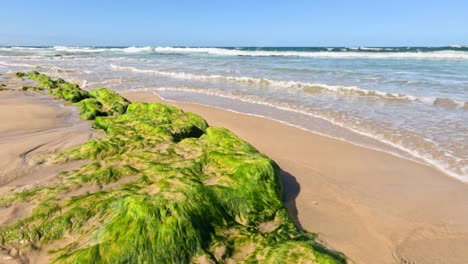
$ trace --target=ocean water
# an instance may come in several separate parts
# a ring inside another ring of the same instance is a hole
[[[468,46],[453,46],[444,47],[377,47],[268,48],[146,47],[0,47],[0,72],[35,70],[77,82],[86,89],[104,86],[120,91],[152,91],[166,99],[199,103],[266,117],[321,134],[390,153],[435,167],[449,175],[463,181],[468,181]]]

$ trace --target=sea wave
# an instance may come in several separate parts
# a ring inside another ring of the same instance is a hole
[[[349,96],[355,96],[371,98],[376,98],[388,101],[397,101],[418,102],[446,108],[457,108],[466,109],[467,102],[453,100],[449,98],[427,97],[418,97],[407,94],[392,93],[375,90],[370,90],[355,86],[334,85],[330,85],[319,83],[314,83],[294,81],[276,80],[265,78],[260,78],[239,76],[206,75],[181,72],[175,72],[144,69],[139,69],[134,67],[122,66],[111,64],[112,70],[125,71],[129,71],[148,74],[153,74],[166,77],[184,80],[209,81],[212,82],[228,82],[251,86],[273,88],[301,91],[306,94],[329,93],[334,93]]]
[[[17,46],[15,47],[0,47],[0,51],[35,51],[40,50],[45,48],[37,47],[23,47]]]
[[[141,47],[131,46],[133,47],[123,48],[122,50],[123,52],[130,53],[136,53],[149,52],[153,52],[154,50],[154,48],[149,46],[145,47]],[[118,49],[114,49],[112,50],[116,50]]]
[[[444,47],[402,47],[398,48],[386,47],[343,47],[279,48],[232,48],[210,47],[162,47],[158,46],[154,47],[150,46],[142,47],[135,46],[127,47],[91,47],[69,46],[39,47],[0,47],[0,51],[27,52],[41,51],[48,52],[71,53],[101,53],[105,52],[120,53],[142,53],[181,54],[205,54],[221,56],[271,57],[293,57],[316,58],[355,59],[418,59],[441,60],[468,60],[468,46],[455,45]]]
[[[300,51],[281,51],[259,50],[244,50],[236,49],[214,48],[200,48],[164,47],[155,47],[153,52],[168,53],[204,53],[216,55],[231,56],[239,56],[272,57],[296,57],[319,58],[353,59],[359,58],[364,59],[422,59],[445,60],[468,60],[468,52],[464,51],[447,50],[424,52],[417,51],[413,52],[368,52],[346,51],[339,52],[335,51],[316,51],[312,52]],[[373,50],[378,48],[364,48],[367,50]]]
[[[76,46],[78,47],[68,46],[55,46],[52,48],[56,51],[67,52],[78,53],[82,52],[87,53],[93,53],[104,52],[108,50],[109,49],[103,48],[86,47],[82,47]]]
[[[118,71],[129,71],[141,73],[151,74],[178,79],[187,80],[209,81],[224,82],[238,83],[238,84],[261,87],[265,87],[285,89],[301,91],[307,94],[312,94],[326,92],[331,92],[343,95],[379,98],[388,100],[417,101],[432,104],[434,103],[435,98],[418,98],[412,95],[405,94],[389,93],[381,91],[364,89],[356,86],[346,86],[330,85],[318,83],[313,83],[293,81],[275,80],[265,78],[261,78],[237,76],[207,75],[197,74],[182,72],[175,72],[144,69],[140,69],[133,67],[113,65],[112,63],[111,68]]]

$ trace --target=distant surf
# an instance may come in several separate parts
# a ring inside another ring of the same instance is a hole
[[[70,47],[64,46],[42,47],[0,47],[0,51],[33,51],[73,53],[103,53],[107,52],[116,53],[181,53],[185,54],[196,53],[202,53],[223,56],[241,56],[264,57],[274,56],[281,57],[330,58],[343,58],[352,59],[356,58],[383,59],[420,59],[443,60],[468,60],[468,46],[460,45],[453,45],[442,47],[329,47],[307,48],[278,48],[264,47],[260,48],[252,47],[242,47],[238,48],[230,47],[173,47],[149,46],[139,47],[135,46],[127,47]]]

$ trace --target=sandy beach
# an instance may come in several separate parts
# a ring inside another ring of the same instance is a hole
[[[329,246],[344,253],[353,263],[465,263],[468,258],[468,253],[465,249],[468,244],[468,186],[445,175],[433,168],[381,152],[361,147],[342,141],[322,136],[271,120],[196,104],[164,101],[152,93],[134,93],[121,94],[131,101],[152,102],[161,102],[179,107],[186,111],[201,115],[211,126],[226,127],[277,162],[283,171],[284,199],[290,214],[303,229],[319,233],[319,239]],[[45,185],[58,172],[78,165],[73,163],[57,166],[49,165],[43,157],[82,143],[97,135],[88,122],[80,120],[74,108],[62,104],[50,98],[18,90],[21,83],[9,81],[5,85],[10,90],[0,91],[0,145],[1,174],[0,181],[0,193],[33,185]],[[1,225],[23,216],[22,210],[12,212],[7,208],[1,211]],[[1,261],[11,261],[6,257]]]
[[[322,240],[328,245],[343,252],[353,261],[359,263],[466,263],[468,253],[465,249],[468,244],[468,185],[443,174],[436,169],[381,152],[319,135],[263,118],[195,104],[163,101],[158,97],[150,93],[124,93],[125,97],[132,101],[163,102],[203,116],[211,126],[221,126],[229,129],[278,162],[284,173],[285,199],[291,215],[295,217],[304,229],[319,233]]]
[[[468,1],[457,1],[319,1],[142,1],[133,2],[81,1],[5,1],[2,6],[0,37],[0,264],[90,263],[95,264],[410,264],[468,264],[468,29]]]

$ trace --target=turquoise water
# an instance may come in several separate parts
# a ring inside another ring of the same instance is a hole
[[[152,91],[169,100],[186,101],[210,105],[267,117],[315,132],[387,152],[433,166],[458,179],[468,181],[468,46],[451,46],[447,47],[420,47],[380,48],[358,47],[290,48],[207,48],[185,47],[0,47],[0,72],[36,69],[39,65],[41,71],[79,82],[85,89],[106,86],[118,91],[135,90],[145,90]]]

